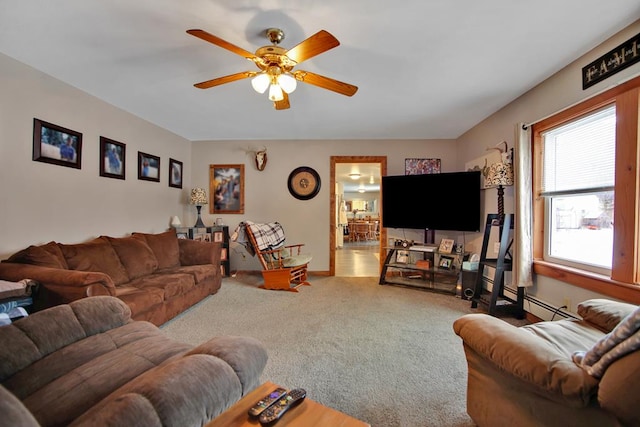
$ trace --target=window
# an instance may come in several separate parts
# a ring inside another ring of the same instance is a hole
[[[542,134],[542,196],[546,198],[545,221],[547,232],[544,248],[544,259],[566,265],[606,274],[610,273],[613,251],[613,222],[615,170],[615,105],[572,121]]]
[[[640,301],[639,273],[640,269],[640,164],[639,134],[640,110],[640,76],[537,123],[532,126],[533,145],[534,255],[534,272],[617,298],[630,301]]]

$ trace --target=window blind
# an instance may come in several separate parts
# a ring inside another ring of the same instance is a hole
[[[611,105],[569,124],[553,129],[543,134],[543,172],[541,196],[549,196],[588,193],[613,190],[615,182],[615,132],[616,122],[615,105]]]

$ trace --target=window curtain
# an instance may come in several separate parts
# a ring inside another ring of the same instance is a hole
[[[515,177],[515,223],[514,227],[515,253],[513,276],[513,284],[519,287],[528,287],[533,285],[532,273],[533,253],[532,224],[533,220],[532,201],[532,152],[530,127],[522,123],[517,123],[515,133],[514,173]]]

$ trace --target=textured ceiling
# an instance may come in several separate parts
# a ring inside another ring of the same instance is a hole
[[[400,139],[455,138],[526,91],[640,17],[639,0],[539,0],[531,3],[520,0],[404,0],[396,3],[385,0],[186,0],[89,1],[85,0],[0,0],[0,51],[118,107],[191,140],[298,139]],[[322,29],[331,32],[342,44],[296,67],[359,86],[359,91],[350,98],[303,83],[290,97],[291,109],[276,112],[266,96],[255,93],[247,79],[205,90],[193,88],[194,83],[255,68],[252,63],[224,49],[186,34],[186,29],[201,28],[251,52],[268,43],[263,32],[271,26],[285,30],[284,48],[290,48]]]

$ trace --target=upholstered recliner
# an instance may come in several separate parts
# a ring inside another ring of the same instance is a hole
[[[636,350],[612,360],[600,378],[593,376],[573,360],[578,353],[592,351],[617,332],[619,324],[627,324],[629,319],[637,315],[637,306],[603,299],[596,299],[582,302],[577,308],[582,320],[561,320],[516,327],[500,319],[484,314],[468,314],[454,322],[454,332],[462,338],[468,365],[467,412],[478,426],[560,427],[573,426],[640,426],[640,351]]]
[[[201,426],[221,413],[259,384],[260,376],[266,364],[267,355],[263,345],[254,338],[224,336],[216,337],[195,347],[168,339],[157,326],[145,321],[132,321],[130,308],[118,298],[98,295],[41,311],[0,328],[0,426],[93,426],[100,425],[123,426]]]

